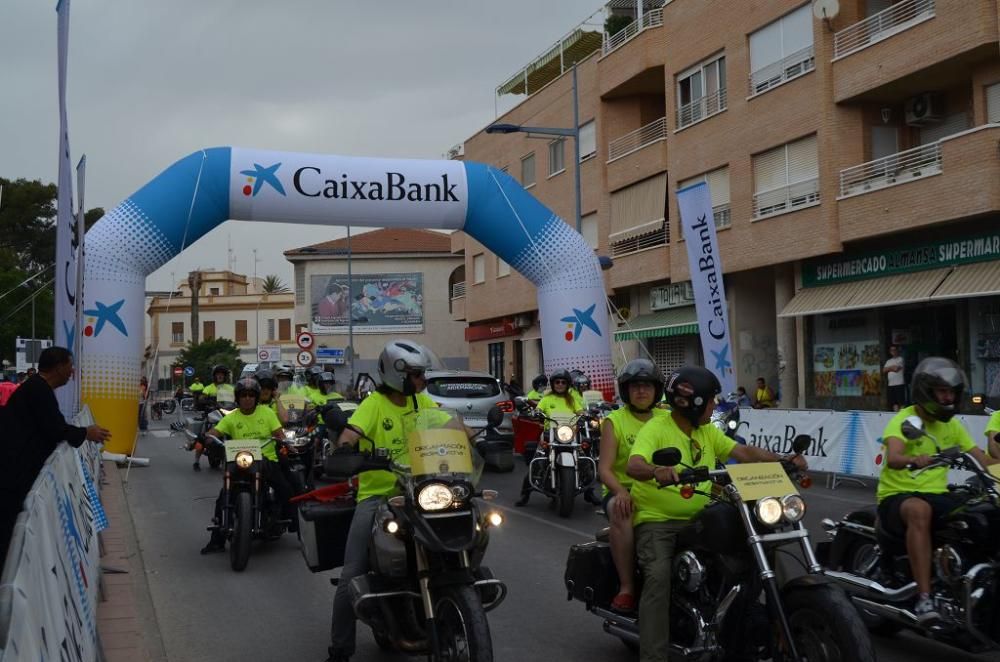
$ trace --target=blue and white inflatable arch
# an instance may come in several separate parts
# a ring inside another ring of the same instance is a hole
[[[559,368],[580,368],[590,376],[595,386],[609,395],[614,391],[605,292],[598,260],[585,240],[502,171],[474,162],[362,158],[216,147],[199,151],[179,160],[107,214],[88,232],[86,241],[84,341],[81,364],[82,395],[100,421],[114,432],[114,451],[129,452],[134,432],[138,381],[143,350],[145,277],[219,224],[229,219],[340,225],[462,229],[537,285],[546,373]]]

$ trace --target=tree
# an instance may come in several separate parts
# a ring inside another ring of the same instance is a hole
[[[262,291],[266,294],[277,294],[290,292],[289,288],[285,285],[277,275],[272,274],[265,277],[262,283]]]
[[[189,365],[194,367],[196,376],[200,377],[205,385],[212,381],[212,368],[216,365],[222,364],[228,367],[234,376],[238,376],[242,370],[244,364],[239,357],[239,351],[234,342],[227,338],[217,338],[196,344],[190,343],[180,352],[173,366],[185,367]]]

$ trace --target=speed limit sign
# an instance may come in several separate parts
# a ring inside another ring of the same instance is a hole
[[[314,362],[314,356],[309,350],[303,350],[298,353],[297,357],[297,361],[299,365],[303,367],[307,367],[311,366]]]
[[[296,340],[298,347],[303,350],[311,350],[314,344],[314,336],[310,332],[303,330],[297,335]]]

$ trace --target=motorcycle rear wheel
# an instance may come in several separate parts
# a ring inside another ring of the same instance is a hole
[[[860,616],[847,596],[833,585],[794,589],[784,596],[784,605],[798,654],[811,662],[875,662],[876,656],[870,637]]]
[[[252,500],[249,492],[240,492],[237,497],[234,519],[233,536],[230,546],[230,560],[232,571],[241,572],[247,567],[250,554],[253,518],[252,509]]]
[[[441,589],[435,601],[435,620],[441,654],[433,662],[493,662],[492,642],[488,621],[477,592],[471,586],[455,585]]]
[[[576,492],[575,487],[575,470],[571,467],[558,467],[558,473],[557,477],[558,481],[558,513],[560,517],[568,518],[572,513],[574,507]]]
[[[874,556],[877,552],[875,545],[872,541],[858,538],[849,546],[844,556],[843,570],[856,575],[873,579],[873,572],[878,569],[877,560]],[[902,630],[903,626],[877,615],[869,613],[858,607],[858,612],[869,631],[873,633],[885,636],[890,636]]]

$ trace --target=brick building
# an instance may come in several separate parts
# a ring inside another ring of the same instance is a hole
[[[572,127],[572,62],[577,63],[580,126],[583,234],[599,254],[613,256],[614,266],[605,273],[610,298],[620,312],[615,360],[648,351],[665,370],[701,357],[674,191],[701,178],[710,183],[727,290],[737,383],[750,387],[757,375],[781,386],[783,406],[880,408],[886,391],[879,372],[891,341],[902,345],[908,373],[924,355],[953,356],[969,373],[974,390],[1000,396],[1000,8],[998,0],[840,0],[838,15],[817,20],[811,4],[795,0],[744,0],[736,12],[730,0],[612,1],[603,12],[634,20],[611,37],[590,19],[498,87],[498,94],[529,94],[497,121],[527,126]],[[530,379],[541,367],[534,288],[476,242],[459,233],[451,245],[466,261],[465,302],[452,310],[470,325],[470,366]],[[464,158],[503,167],[564,219],[574,219],[573,143],[543,140],[521,133],[501,135],[479,132],[464,142]]]

